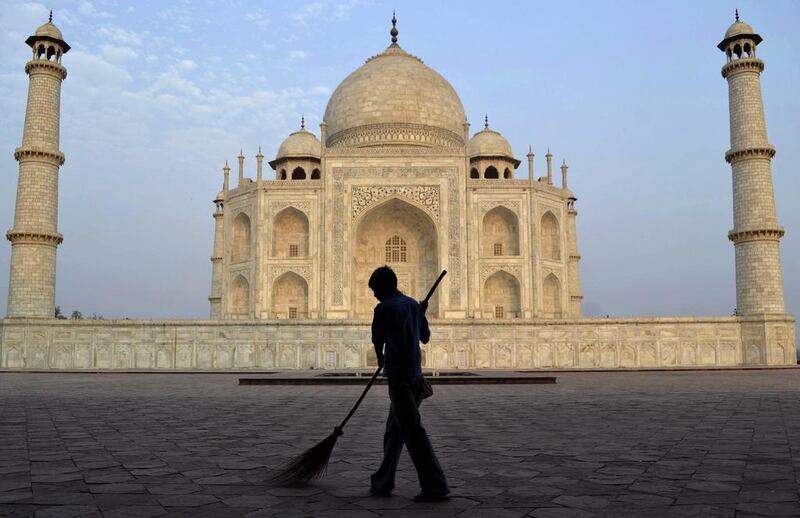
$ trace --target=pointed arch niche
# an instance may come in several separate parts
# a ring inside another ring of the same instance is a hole
[[[232,317],[242,319],[247,318],[249,311],[249,301],[250,295],[249,284],[247,280],[243,275],[239,274],[234,279],[231,286],[231,299],[230,312]]]
[[[231,246],[231,260],[234,262],[244,261],[249,259],[250,255],[251,229],[250,218],[243,212],[234,217]]]
[[[481,242],[482,256],[516,256],[520,254],[519,237],[519,228],[518,219],[515,213],[509,209],[503,206],[497,206],[486,213],[483,218]]]
[[[558,220],[550,210],[543,214],[540,225],[540,248],[541,257],[550,260],[559,260],[561,256],[560,243],[560,236]]]
[[[280,319],[303,319],[308,318],[308,285],[305,279],[299,275],[293,272],[286,272],[273,281],[271,304],[272,317]]]
[[[561,299],[561,284],[558,279],[554,274],[550,273],[545,278],[543,282],[542,295],[543,299],[542,304],[543,317],[548,318],[562,318]]]
[[[484,284],[483,291],[482,303],[484,315],[499,319],[518,318],[521,316],[521,309],[520,286],[517,278],[504,270],[499,270],[487,278]]]
[[[293,207],[287,207],[279,212],[274,218],[273,222],[272,249],[272,256],[279,258],[308,257],[309,253],[309,222],[307,216],[301,211]]]
[[[399,198],[392,198],[366,211],[356,223],[353,242],[352,283],[351,293],[357,318],[371,318],[376,301],[367,284],[372,271],[379,266],[387,264],[394,270],[398,278],[398,288],[404,293],[415,298],[422,298],[438,275],[438,236],[436,226],[430,216],[419,208]],[[428,316],[435,316],[439,313],[438,291],[429,302]]]

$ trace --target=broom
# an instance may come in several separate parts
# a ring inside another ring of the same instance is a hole
[[[320,477],[325,473],[331,454],[339,436],[343,435],[343,428],[355,412],[376,380],[382,368],[378,367],[355,404],[340,424],[334,428],[333,432],[317,444],[285,465],[282,471],[273,477],[273,480],[281,485],[298,485]],[[423,301],[427,303],[434,293],[439,284],[448,271],[443,270]]]

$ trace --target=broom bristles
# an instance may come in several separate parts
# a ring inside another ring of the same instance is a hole
[[[316,445],[292,460],[283,467],[282,471],[274,476],[273,480],[282,485],[297,485],[306,483],[313,479],[321,477],[326,471],[330,456],[339,436],[343,433],[339,427],[335,427],[332,433]]]

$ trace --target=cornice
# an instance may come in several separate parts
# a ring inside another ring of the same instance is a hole
[[[60,166],[64,164],[65,160],[64,154],[58,151],[53,151],[39,148],[29,147],[20,147],[15,149],[14,156],[15,159],[20,162],[27,161],[43,161],[55,165]]]
[[[25,66],[25,72],[30,75],[34,73],[46,73],[57,77],[61,80],[64,80],[67,76],[67,72],[66,68],[57,62],[37,59],[29,61]]]
[[[725,154],[725,160],[730,163],[744,159],[765,157],[771,159],[775,156],[776,152],[775,148],[769,144],[765,146],[744,148],[733,150],[734,149],[728,150]]]
[[[783,228],[779,226],[772,228],[758,229],[734,230],[729,231],[728,236],[729,239],[736,244],[754,241],[777,241],[783,236],[785,232]]]
[[[743,58],[734,60],[727,63],[722,67],[721,72],[722,76],[727,79],[730,76],[738,72],[750,70],[754,70],[759,73],[763,71],[765,67],[764,63],[760,59],[754,58]]]
[[[53,232],[19,231],[11,229],[6,234],[7,239],[14,245],[19,244],[35,244],[46,245],[55,247],[63,242],[63,236],[59,233]]]

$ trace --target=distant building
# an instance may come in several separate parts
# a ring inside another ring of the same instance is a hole
[[[216,198],[211,317],[226,319],[323,319],[370,318],[376,301],[366,283],[374,268],[387,263],[397,272],[401,291],[421,299],[443,267],[450,273],[430,304],[430,315],[448,319],[490,318],[495,319],[578,318],[581,312],[574,196],[567,188],[567,164],[561,164],[562,186],[553,185],[552,155],[547,151],[547,176],[533,178],[533,152],[528,152],[528,180],[514,179],[519,164],[507,140],[484,120],[480,131],[471,136],[461,99],[447,80],[396,44],[397,31],[393,28],[391,45],[348,76],[331,95],[321,126],[321,140],[302,126],[286,138],[269,164],[274,169],[276,181],[263,180],[263,155],[257,155],[257,178],[246,179],[240,155],[237,185],[229,187],[227,164],[223,189]]]

